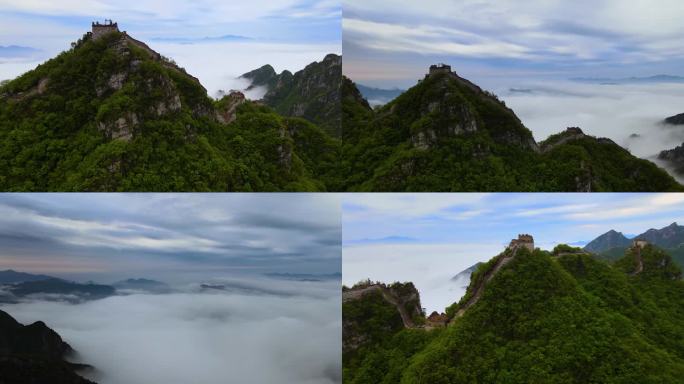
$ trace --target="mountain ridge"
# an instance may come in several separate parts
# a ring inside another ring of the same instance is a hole
[[[682,190],[684,186],[679,184],[666,172],[647,160],[637,158],[611,140],[589,136],[576,127],[571,127],[538,143],[512,110],[494,94],[459,76],[447,66],[434,66],[427,75],[414,86],[384,106],[373,110],[350,79],[343,79],[343,155],[346,159],[348,174],[345,189],[349,191],[522,191],[613,191]]]
[[[377,337],[360,349],[343,355],[344,383],[395,382],[425,384],[486,382],[526,383],[530,382],[563,383],[605,382],[614,383],[634,381],[653,383],[676,380],[684,370],[684,349],[678,341],[683,335],[684,283],[681,279],[681,270],[674,265],[669,254],[647,243],[629,251],[613,265],[567,246],[559,246],[551,252],[521,246],[516,249],[513,258],[492,275],[486,272],[495,269],[508,250],[481,266],[471,279],[470,292],[480,283],[486,281],[478,301],[456,318],[456,309],[446,310],[452,319],[447,327],[428,330],[395,328],[382,330],[371,325],[386,324],[379,321],[385,313],[382,306],[360,300],[350,318],[343,307],[343,320],[367,323],[366,333]],[[637,255],[644,265],[642,271],[634,274]],[[465,295],[459,303],[469,300]]]
[[[322,61],[311,63],[301,70],[294,73],[286,70],[279,74],[268,64],[239,76],[252,81],[247,90],[257,87],[266,87],[267,91],[261,101],[283,115],[287,116],[304,118],[320,126],[336,137],[341,137],[340,85],[342,76],[342,57],[335,54],[327,54]]]
[[[645,240],[652,244],[662,248],[671,255],[675,262],[682,267],[684,267],[684,227],[674,222],[660,229],[650,228],[642,233],[629,238],[612,229],[593,240],[584,247],[585,250],[607,260],[614,260],[622,255],[627,248],[635,240]],[[621,235],[617,240],[615,234]],[[608,238],[614,241],[607,241]]]
[[[46,383],[75,384],[95,384],[77,374],[80,371],[93,368],[87,365],[71,363],[65,359],[76,354],[72,347],[68,344],[54,331],[41,321],[28,325],[22,325],[6,312],[0,310],[0,379],[7,383],[20,384]]]
[[[170,59],[164,57],[126,33],[114,30],[101,35],[86,34],[67,51],[0,87],[0,191],[232,191],[327,190],[326,181],[332,174],[338,143],[314,124],[298,119],[281,116],[268,107],[247,101],[234,93],[216,102],[210,98],[199,81]]]

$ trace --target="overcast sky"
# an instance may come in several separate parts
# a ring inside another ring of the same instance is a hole
[[[286,272],[299,273],[335,273],[340,271],[340,204],[337,196],[328,194],[2,194],[0,198],[0,269],[13,269],[70,278],[82,281],[90,279],[107,282],[130,277],[148,277],[174,281],[190,282],[194,280],[248,273]]]
[[[153,49],[172,58],[201,80],[211,95],[217,89],[230,87],[234,77],[265,64],[271,64],[279,71],[287,69],[293,71],[301,69],[310,62],[322,60],[327,53],[341,53],[341,5],[339,0],[253,0],[248,2],[213,0],[182,1],[178,0],[3,0],[0,9],[0,80],[14,77],[63,51],[90,29],[91,21],[112,19],[132,36],[149,44]]]
[[[612,229],[631,235],[637,235],[651,228],[665,227],[675,221],[684,221],[684,194],[543,194],[539,193],[525,194],[503,193],[497,194],[351,194],[343,196],[343,282],[349,286],[365,278],[387,282],[400,281],[413,281],[421,292],[423,306],[431,310],[442,310],[451,303],[458,300],[464,291],[463,284],[453,285],[448,282],[451,277],[480,261],[486,261],[500,253],[511,239],[522,233],[534,235],[536,246],[551,250],[557,243],[567,243],[579,246]]]
[[[654,3],[648,0],[581,0],[577,1],[545,0],[518,1],[506,0],[419,0],[344,0],[344,31],[345,73],[357,82],[379,86],[410,87],[424,74],[431,63],[442,62],[450,63],[457,72],[477,82],[491,83],[493,79],[512,79],[529,78],[564,79],[576,76],[644,76],[662,73],[684,76],[684,47],[681,43],[684,33],[684,1],[664,0]]]

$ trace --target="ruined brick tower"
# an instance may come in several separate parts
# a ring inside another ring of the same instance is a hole
[[[512,239],[507,249],[512,249],[512,250],[516,249],[520,247],[524,247],[531,251],[534,251],[534,241],[532,236],[528,234],[519,234],[517,239]]]
[[[115,23],[111,20],[104,20],[106,21],[102,24],[98,22],[92,22],[92,35],[93,41],[109,33],[115,32],[119,32],[118,23]]]
[[[448,74],[452,73],[451,66],[446,64],[440,63],[435,65],[431,65],[429,69],[429,75],[433,75],[443,73]]]
[[[632,247],[637,248],[644,248],[648,243],[646,240],[636,239],[634,241],[633,239]]]

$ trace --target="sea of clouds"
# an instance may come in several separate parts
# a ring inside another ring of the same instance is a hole
[[[95,366],[96,371],[88,376],[101,384],[165,383],[170,384],[205,383],[277,383],[328,384],[341,382],[341,317],[339,281],[310,282],[286,281],[259,278],[221,282],[225,290],[200,291],[196,285],[186,286],[171,294],[137,294],[117,296],[74,305],[67,302],[34,300],[0,307],[25,325],[42,319],[79,353],[79,361]]]
[[[443,244],[378,244],[343,247],[343,283],[349,287],[362,280],[369,279],[389,284],[395,282],[412,282],[419,291],[422,306],[428,314],[434,311],[443,312],[447,306],[459,301],[464,294],[469,283],[469,275],[455,280],[451,280],[459,273],[479,262],[485,262],[503,250],[502,244],[478,244],[447,243]]]
[[[684,128],[663,125],[662,121],[667,117],[684,112],[684,84],[675,83],[623,84],[591,84],[575,82],[550,81],[545,83],[520,83],[495,91],[518,116],[527,127],[532,130],[536,140],[540,141],[571,126],[580,127],[585,133],[600,137],[607,137],[629,150],[638,157],[651,159],[663,150],[673,148],[684,143]]]

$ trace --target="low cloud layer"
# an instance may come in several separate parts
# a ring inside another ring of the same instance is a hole
[[[337,43],[309,43],[305,44],[262,42],[237,42],[214,42],[190,45],[186,44],[156,42],[151,44],[152,49],[158,49],[161,54],[172,58],[190,73],[198,77],[207,89],[209,95],[214,96],[218,90],[244,89],[243,82],[237,79],[240,75],[270,63],[278,73],[287,70],[295,72],[303,69],[309,64],[315,61],[321,61],[329,53],[341,54],[341,45]],[[253,99],[259,99],[266,90],[261,90],[261,94],[257,92],[250,92],[247,96]]]
[[[664,118],[684,112],[684,107],[681,102],[684,97],[684,84],[606,85],[574,83],[570,82],[548,82],[544,83],[517,84],[510,87],[518,90],[503,89],[497,92],[502,98],[516,113],[527,127],[532,130],[537,140],[542,140],[571,126],[579,126],[588,134],[612,139],[639,157],[650,157],[665,149],[670,149],[684,142],[684,130],[680,127],[666,127],[661,124]],[[639,138],[629,138],[636,133]]]
[[[92,378],[103,384],[157,383],[180,384],[194,383],[219,384],[228,382],[243,383],[328,384],[341,382],[341,316],[339,283],[270,282],[264,282],[271,289],[283,290],[289,295],[253,294],[230,292],[118,296],[77,305],[37,301],[0,307],[22,322],[44,321],[77,350],[82,361],[95,366],[98,371]],[[263,282],[251,281],[258,286]]]
[[[397,281],[404,282],[413,282],[421,295],[421,303],[428,313],[435,311],[443,312],[447,306],[461,299],[470,280],[451,281],[455,275],[478,262],[486,261],[503,250],[496,240],[490,244],[445,243],[439,244],[383,244],[345,247],[343,259],[343,283],[348,286],[369,278],[374,281],[389,283]]]

